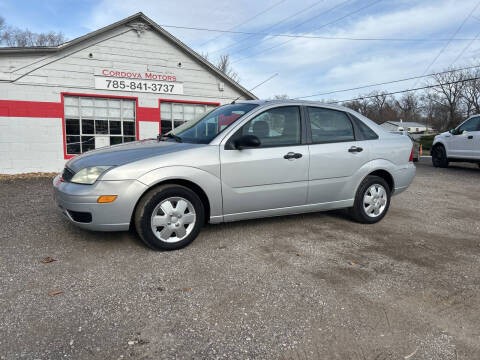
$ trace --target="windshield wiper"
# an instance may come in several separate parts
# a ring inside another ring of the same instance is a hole
[[[176,135],[171,133],[169,133],[162,135],[158,135],[157,139],[160,141],[164,140],[168,138],[171,138],[180,143],[182,142],[182,138]]]

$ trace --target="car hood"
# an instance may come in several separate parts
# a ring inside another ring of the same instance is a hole
[[[450,135],[452,134],[448,131],[441,133],[435,136],[435,138],[440,137],[452,136]]]
[[[149,140],[145,140],[116,145],[95,150],[89,151],[79,156],[73,158],[67,162],[66,166],[73,171],[76,172],[84,168],[94,166],[118,166],[144,159],[160,155],[181,151],[195,147],[204,146],[203,144],[181,143],[170,141]]]

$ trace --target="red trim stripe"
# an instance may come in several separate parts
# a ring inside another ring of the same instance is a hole
[[[6,100],[0,100],[0,116],[11,117],[23,117],[46,118],[63,118],[63,106],[61,102],[42,102],[28,101]]]
[[[158,122],[160,118],[160,110],[161,109],[157,108],[137,107],[137,112],[136,116],[138,121],[143,121]]]

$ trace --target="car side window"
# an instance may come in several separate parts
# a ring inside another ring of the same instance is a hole
[[[298,106],[287,106],[270,109],[260,114],[242,126],[231,139],[236,139],[244,135],[253,135],[259,138],[261,143],[260,147],[272,147],[296,145],[301,144],[301,129],[300,110]]]
[[[356,117],[354,115],[350,114],[351,117],[353,117],[356,123],[358,129],[362,136],[363,140],[371,140],[378,139],[378,135],[367,125],[362,121]]]
[[[308,113],[311,127],[312,143],[319,143],[355,141],[353,125],[348,117],[344,112],[330,109],[315,107],[308,107]]]
[[[458,132],[460,134],[464,131],[470,132],[475,131],[480,131],[480,117],[474,117],[467,121],[459,127]]]

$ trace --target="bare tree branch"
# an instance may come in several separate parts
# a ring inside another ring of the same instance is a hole
[[[56,46],[66,41],[65,36],[61,32],[35,33],[27,29],[23,30],[19,28],[6,25],[4,18],[0,17],[0,45],[12,47],[23,47],[46,46]]]
[[[230,57],[230,55],[226,54],[228,55],[221,55],[216,65],[217,68],[236,82],[239,82],[240,79],[238,75],[231,66]]]

